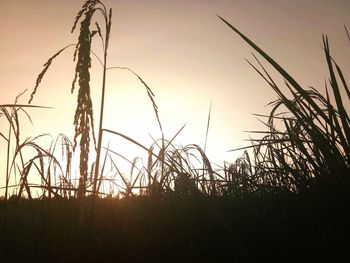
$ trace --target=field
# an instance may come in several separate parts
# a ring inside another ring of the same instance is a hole
[[[321,199],[310,194],[301,196],[289,194],[269,195],[250,195],[240,200],[229,197],[186,196],[181,198],[174,195],[166,195],[161,198],[141,197],[121,199],[97,199],[93,218],[89,210],[84,211],[82,207],[89,207],[91,200],[64,199],[22,200],[17,203],[15,199],[8,202],[8,224],[5,235],[1,235],[2,257],[7,262],[22,262],[28,260],[42,262],[163,262],[185,262],[189,261],[202,262],[251,262],[272,261],[299,262],[324,260],[337,261],[346,255],[349,241],[349,197],[332,194],[326,195]]]
[[[6,163],[4,194],[0,202],[0,262],[42,262],[220,262],[251,262],[276,261],[299,262],[325,260],[337,261],[347,256],[347,246],[350,242],[350,196],[350,119],[348,113],[350,92],[344,72],[332,56],[329,41],[326,35],[322,35],[324,56],[329,76],[322,90],[310,87],[305,88],[270,56],[220,15],[219,20],[247,43],[255,52],[255,62],[247,61],[276,94],[276,100],[270,103],[271,111],[268,116],[256,114],[263,120],[266,130],[251,132],[259,139],[252,139],[249,146],[236,150],[244,152],[234,163],[226,162],[217,170],[206,154],[206,149],[194,144],[181,147],[173,144],[176,137],[156,139],[151,147],[144,146],[127,135],[103,127],[105,80],[108,71],[119,67],[107,67],[108,47],[112,24],[112,10],[105,7],[100,1],[88,0],[77,14],[72,31],[79,30],[78,43],[66,46],[50,57],[38,77],[29,104],[12,104],[0,105],[0,116],[8,121],[8,133],[1,133],[3,147],[7,147]],[[29,108],[43,108],[32,103],[40,89],[41,81],[58,56],[68,48],[74,48],[75,74],[71,91],[77,90],[77,106],[74,116],[75,135],[73,140],[62,134],[48,147],[36,142],[41,136],[20,141],[20,115],[26,115]],[[142,163],[138,157],[128,161],[131,167],[130,175],[121,171],[114,159],[123,157],[102,144],[105,133],[124,139],[147,152],[147,158]],[[91,49],[91,42],[96,38],[102,41],[104,58],[97,58],[103,69],[99,118],[94,117],[90,90],[90,77],[91,57],[97,56]],[[135,75],[147,92],[146,102],[151,104],[161,134],[163,129],[153,91],[139,74],[128,68],[119,68]],[[75,151],[79,153],[79,179],[74,178],[72,171],[72,155]],[[102,13],[104,25],[92,22],[95,12]],[[33,184],[27,179],[35,173],[39,183]],[[40,197],[32,196],[34,191],[40,190]],[[282,80],[282,84],[274,79],[277,73]],[[276,72],[271,75],[264,64]],[[95,159],[91,160],[91,152],[96,152]],[[210,111],[207,128],[207,135],[210,125]],[[112,185],[114,190],[105,190]],[[350,41],[346,26],[345,33]]]

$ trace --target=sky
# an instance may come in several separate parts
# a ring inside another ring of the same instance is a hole
[[[252,59],[251,48],[222,22],[217,18],[218,14],[244,33],[275,59],[305,87],[310,86],[323,90],[327,72],[322,50],[322,33],[328,35],[334,57],[347,73],[350,69],[349,56],[350,47],[344,29],[344,24],[350,26],[349,18],[350,0],[297,0],[293,1],[271,0],[216,0],[171,0],[110,0],[103,3],[113,9],[111,36],[108,54],[108,66],[128,67],[138,73],[154,92],[166,138],[171,139],[185,123],[185,128],[179,135],[176,142],[183,145],[193,143],[204,146],[209,108],[212,102],[210,126],[207,145],[207,156],[216,163],[233,162],[242,152],[228,152],[228,150],[249,145],[245,140],[252,136],[243,131],[263,128],[253,113],[267,114],[270,108],[265,105],[276,98],[273,92],[244,59]],[[77,42],[78,32],[70,33],[74,19],[84,1],[56,0],[12,0],[3,2],[0,9],[0,60],[1,88],[0,104],[12,103],[17,95],[27,89],[26,93],[20,98],[20,103],[26,103],[46,60],[60,49],[68,44]],[[73,119],[77,93],[70,94],[71,83],[74,75],[73,49],[68,49],[55,60],[42,82],[32,104],[52,107],[54,109],[29,109],[33,125],[22,115],[21,139],[49,132],[54,137],[61,132],[73,138]],[[152,142],[151,136],[160,139],[160,134],[151,104],[141,83],[131,74],[125,71],[115,70],[108,72],[106,86],[105,117],[102,127],[124,133],[148,147]],[[96,125],[98,120],[101,89],[102,71],[98,61],[93,59],[91,88]],[[105,137],[104,146],[111,140],[115,150],[135,156],[139,154],[129,143],[113,137]],[[93,48],[97,55],[102,55],[100,42],[95,42]],[[0,131],[6,134],[7,124],[2,117],[0,121]],[[0,140],[0,155],[4,156],[5,142]],[[0,169],[4,171],[4,158],[0,158]]]

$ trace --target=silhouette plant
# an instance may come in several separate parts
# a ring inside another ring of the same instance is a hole
[[[72,34],[76,28],[80,20],[80,30],[77,44],[73,45],[69,45],[60,50],[56,53],[44,64],[44,68],[38,76],[35,87],[31,95],[29,103],[31,102],[43,77],[51,65],[53,60],[65,50],[69,47],[75,46],[74,59],[76,62],[75,73],[71,89],[72,94],[75,89],[75,84],[78,83],[79,87],[77,99],[77,104],[74,117],[75,134],[74,135],[74,150],[77,145],[77,139],[80,138],[79,147],[80,145],[80,174],[78,190],[78,194],[80,197],[85,195],[87,187],[88,177],[88,169],[91,135],[97,152],[96,156],[95,174],[94,179],[97,180],[102,138],[102,128],[106,72],[107,54],[111,25],[112,9],[108,11],[102,2],[97,0],[87,0],[84,4],[76,17],[71,32]],[[100,37],[104,45],[103,49],[104,55],[102,64],[103,68],[102,93],[101,103],[100,120],[98,133],[97,148],[94,130],[94,121],[93,110],[90,87],[91,47],[93,37],[97,35]],[[103,37],[101,28],[97,22],[95,22],[95,29],[91,30],[92,19],[96,12],[102,13],[105,25],[105,34]],[[94,188],[97,186],[95,181]]]
[[[258,140],[253,140],[253,145],[256,168],[256,178],[260,181],[280,189],[287,189],[301,192],[318,189],[329,189],[333,187],[341,187],[345,189],[349,187],[350,157],[350,118],[345,106],[350,102],[350,92],[347,82],[341,69],[331,55],[330,48],[327,36],[323,36],[323,49],[329,75],[329,82],[325,84],[325,96],[313,87],[305,89],[286,71],[273,59],[237,29],[224,19],[218,16],[224,23],[244,40],[279,73],[292,97],[291,99],[275,81],[255,55],[254,57],[261,69],[259,69],[249,61],[248,62],[277,94],[278,99],[270,103],[273,107],[268,118],[266,136]],[[283,130],[276,128],[277,120],[282,121]],[[283,105],[287,111],[279,111]],[[332,93],[329,92],[329,85]]]
[[[51,65],[54,59],[69,47],[75,47],[74,58],[76,62],[75,72],[70,93],[74,93],[76,82],[79,86],[77,100],[77,104],[74,119],[75,132],[74,137],[74,150],[76,149],[78,137],[80,140],[79,145],[80,147],[80,174],[78,190],[78,196],[85,196],[88,187],[92,186],[93,193],[97,194],[98,180],[102,179],[100,172],[100,160],[102,144],[103,126],[104,105],[106,82],[106,74],[108,69],[118,69],[127,70],[137,77],[146,88],[147,94],[152,103],[153,108],[161,131],[162,129],[158,113],[158,108],[154,100],[154,94],[150,88],[139,75],[132,70],[126,67],[113,67],[107,68],[107,52],[109,43],[112,21],[112,9],[107,10],[104,4],[98,0],[87,0],[84,4],[76,17],[71,32],[72,34],[75,30],[80,20],[80,30],[77,44],[70,44],[60,50],[56,53],[44,64],[44,68],[37,78],[35,87],[30,97],[29,104],[33,99],[35,94],[44,76]],[[103,68],[103,76],[102,80],[99,125],[96,142],[92,101],[90,89],[90,80],[91,54],[96,57]],[[91,50],[92,39],[97,36],[101,39],[103,46],[103,58],[102,60]],[[91,137],[92,137],[96,153],[96,159],[93,165],[94,170],[90,176],[90,184],[88,184],[89,153],[90,151]],[[102,14],[104,25],[104,34],[100,26],[97,22],[93,23],[96,28],[92,29],[93,18],[96,12]]]

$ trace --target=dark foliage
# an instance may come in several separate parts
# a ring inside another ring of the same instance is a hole
[[[94,218],[90,221],[88,208],[91,200],[65,199],[37,200],[31,201],[10,199],[8,203],[9,224],[7,228],[6,240],[0,235],[0,250],[3,262],[21,262],[25,260],[40,262],[193,262],[220,262],[224,261],[235,262],[301,262],[325,259],[336,261],[347,254],[347,245],[350,241],[349,212],[349,198],[347,194],[339,192],[326,195],[321,199],[312,195],[279,194],[251,195],[241,199],[190,196],[179,198],[173,195],[166,195],[156,200],[146,197],[127,198],[122,200],[109,198],[96,200]],[[5,202],[0,202],[2,208]]]

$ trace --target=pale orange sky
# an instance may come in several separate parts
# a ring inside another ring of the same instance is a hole
[[[249,138],[243,131],[261,128],[252,113],[267,113],[270,109],[264,106],[275,98],[274,93],[243,59],[252,57],[248,46],[217,18],[216,14],[222,16],[248,36],[273,57],[304,85],[324,88],[323,84],[327,75],[321,47],[321,33],[328,34],[334,57],[344,69],[345,75],[350,69],[349,56],[350,46],[345,34],[344,25],[349,25],[350,0],[300,0],[294,1],[262,0],[175,1],[131,0],[113,1],[103,1],[107,7],[113,8],[113,20],[108,60],[109,66],[128,66],[140,75],[154,91],[166,137],[170,139],[183,124],[188,123],[185,129],[180,135],[177,141],[183,144],[196,143],[203,146],[209,105],[213,103],[207,150],[209,158],[217,162],[234,161],[236,154],[225,151],[250,144],[242,140]],[[74,18],[84,1],[52,0],[12,0],[3,2],[0,8],[0,57],[1,91],[0,104],[13,102],[16,95],[25,89],[29,90],[20,102],[25,103],[34,86],[37,75],[48,58],[62,47],[77,40],[77,33],[69,34]],[[160,137],[151,104],[141,83],[131,74],[121,71],[109,71],[107,77],[104,127],[124,133],[149,146],[152,142],[147,133]],[[53,107],[53,110],[30,110],[34,125],[29,125],[28,121],[23,121],[22,139],[47,132],[55,135],[61,132],[72,137],[76,94],[69,94],[75,65],[72,61],[73,48],[57,58],[43,80],[33,103]],[[99,110],[101,71],[97,61],[93,60],[92,92],[96,125]],[[5,121],[0,119],[0,129],[5,132],[7,128]],[[119,152],[127,151],[124,144],[118,140]],[[101,55],[100,42],[92,48]],[[2,145],[0,155],[4,155]],[[4,169],[0,162],[0,170]]]

